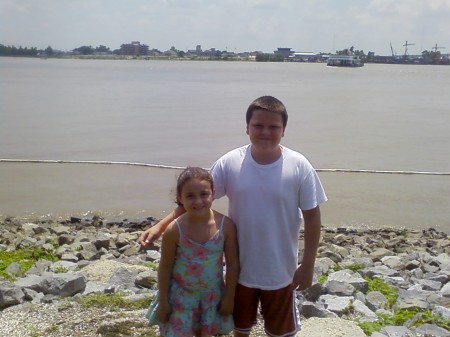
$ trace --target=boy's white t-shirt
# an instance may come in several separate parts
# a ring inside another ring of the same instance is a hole
[[[239,281],[244,286],[268,290],[280,289],[290,284],[298,264],[298,240],[301,221],[301,209],[310,210],[327,200],[323,187],[315,170],[306,158],[302,154],[282,146],[282,155],[276,162],[266,165],[259,164],[253,160],[250,149],[252,145],[247,145],[228,152],[214,163],[211,169],[215,191],[215,199],[226,195],[229,200],[229,216],[235,223],[237,228],[239,247],[239,254],[241,269]]]

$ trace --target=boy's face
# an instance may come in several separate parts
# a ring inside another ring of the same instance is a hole
[[[267,150],[276,149],[278,150],[281,139],[284,135],[284,130],[282,116],[266,110],[260,109],[254,111],[250,120],[247,126],[247,133],[253,146],[261,150]]]

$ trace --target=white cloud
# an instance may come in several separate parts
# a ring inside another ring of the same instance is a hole
[[[192,49],[199,43],[203,47],[244,51],[260,50],[269,52],[279,47],[289,47],[299,51],[326,52],[353,46],[357,49],[384,54],[390,53],[390,41],[400,53],[406,40],[416,43],[415,52],[420,52],[421,47],[428,49],[437,44],[450,47],[447,21],[450,16],[450,0],[372,0],[368,1],[352,0],[201,0],[46,0],[0,0],[0,43],[42,48],[49,45],[58,49],[68,50],[84,45],[98,46],[102,44],[114,49],[131,40],[137,40],[164,51],[174,45],[180,49]]]

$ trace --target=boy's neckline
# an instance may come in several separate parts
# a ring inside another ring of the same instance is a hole
[[[281,157],[283,153],[283,146],[279,145],[277,150],[272,151],[272,153],[261,153],[261,152],[255,155],[256,150],[254,146],[250,143],[250,152],[251,156],[255,163],[256,163],[260,165],[269,165],[274,163],[278,161]]]

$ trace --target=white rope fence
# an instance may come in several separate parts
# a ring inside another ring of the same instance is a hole
[[[157,168],[168,169],[183,169],[186,167],[169,165],[145,163],[114,161],[98,161],[76,160],[55,160],[23,159],[0,159],[0,163],[29,163],[72,164],[90,164],[113,165],[122,165],[137,166]],[[353,169],[336,168],[332,169],[316,169],[317,172],[333,172],[356,173],[388,174],[418,175],[431,175],[450,176],[450,172],[417,171],[399,170],[372,170],[358,169],[360,170]]]

